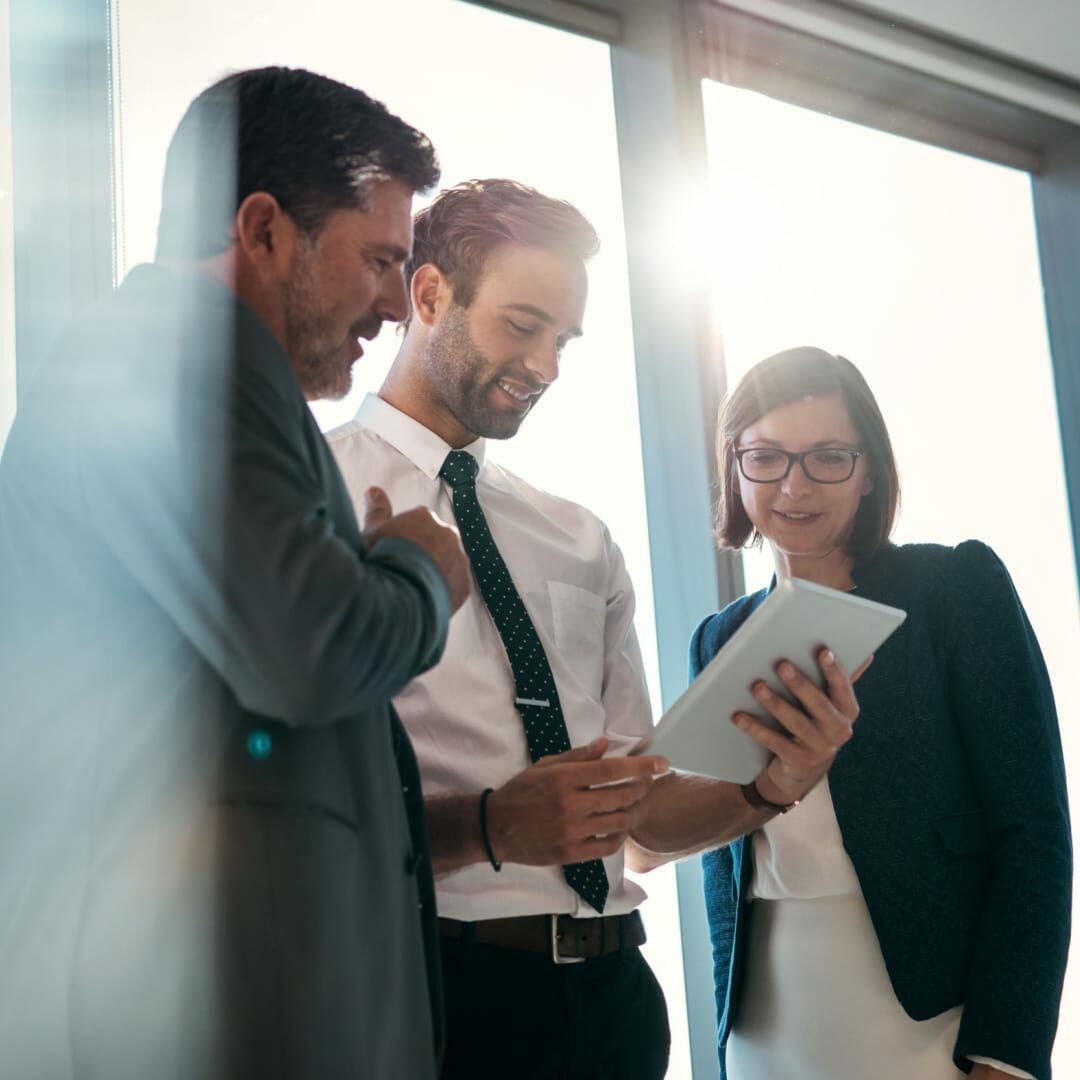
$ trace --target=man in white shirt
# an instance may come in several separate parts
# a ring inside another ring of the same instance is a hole
[[[659,758],[603,755],[626,748],[648,730],[652,720],[633,623],[634,597],[622,557],[603,524],[585,508],[542,492],[486,459],[484,438],[509,438],[557,376],[562,347],[581,332],[587,286],[584,264],[599,241],[577,209],[510,181],[488,179],[445,191],[416,218],[411,274],[412,317],[398,356],[378,396],[367,397],[354,420],[328,436],[351,494],[358,503],[378,484],[398,509],[419,505],[457,519],[479,585],[453,620],[443,661],[394,698],[420,761],[436,881],[449,1031],[443,1078],[598,1076],[658,1078],[666,1071],[669,1040],[663,995],[636,947],[645,939],[637,909],[645,893],[624,877],[624,852],[642,869],[745,833],[810,790],[850,732],[855,699],[821,707],[798,746],[762,728],[757,737],[779,754],[748,795],[733,785],[673,777]]]

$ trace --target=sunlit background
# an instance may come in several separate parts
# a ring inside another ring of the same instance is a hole
[[[896,539],[952,543],[975,536],[990,542],[1009,566],[1045,651],[1059,704],[1073,790],[1080,790],[1080,738],[1071,722],[1080,707],[1080,630],[1077,589],[1028,174],[882,133],[707,80],[702,85],[709,161],[704,203],[673,191],[656,226],[657,251],[675,273],[706,276],[729,384],[763,356],[795,344],[812,344],[843,353],[860,366],[876,392],[894,440],[905,493]],[[598,228],[603,247],[591,266],[585,338],[566,349],[559,383],[513,441],[491,445],[491,455],[537,485],[590,506],[605,520],[624,552],[638,595],[637,626],[654,706],[659,711],[659,674],[610,50],[600,42],[451,0],[307,0],[298,19],[296,0],[127,0],[112,5],[116,276],[153,256],[165,148],[185,105],[205,86],[231,70],[271,63],[304,66],[361,87],[430,135],[441,155],[444,183],[485,176],[511,176],[576,204]],[[648,957],[663,985],[672,1019],[671,1079],[691,1077],[687,1011],[674,871],[667,868],[644,877]],[[0,449],[15,407],[9,56],[7,35],[0,35]],[[313,406],[324,430],[351,418],[363,394],[379,386],[398,345],[394,331],[386,329],[355,370],[354,392],[344,401]],[[1080,1075],[1080,1035],[1065,1021],[1054,1056],[1058,1076]],[[772,565],[764,551],[744,560],[748,589],[766,582]],[[1080,1016],[1080,966],[1072,965],[1062,1016]],[[8,0],[0,0],[0,18],[8,25]],[[380,46],[369,45],[376,24]]]

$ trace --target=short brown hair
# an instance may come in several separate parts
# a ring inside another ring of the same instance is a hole
[[[303,69],[269,67],[236,72],[208,87],[189,105],[171,141],[167,154],[158,235],[157,258],[208,258],[228,249],[235,211],[252,192],[263,191],[273,195],[303,234],[316,236],[332,211],[364,208],[373,183],[396,178],[414,191],[424,192],[437,183],[441,172],[430,140],[358,89]]]
[[[862,443],[874,488],[861,500],[848,552],[861,560],[871,557],[889,538],[899,505],[900,485],[889,434],[878,405],[862,374],[849,360],[817,348],[805,346],[789,349],[762,360],[747,372],[721,407],[717,432],[718,479],[720,492],[715,518],[715,537],[722,548],[740,548],[763,540],[748,517],[738,493],[735,445],[744,431],[773,409],[807,396],[841,396]]]
[[[471,304],[489,254],[504,242],[551,249],[585,261],[596,253],[600,244],[595,229],[575,207],[563,200],[553,199],[521,183],[505,179],[483,179],[464,182],[439,193],[435,200],[415,216],[413,252],[407,266],[407,281],[421,265],[432,263],[446,276],[453,288],[454,301],[464,308]]]

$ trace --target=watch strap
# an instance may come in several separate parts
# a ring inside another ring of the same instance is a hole
[[[757,810],[782,814],[786,813],[798,805],[799,799],[787,804],[778,804],[764,798],[757,787],[756,780],[740,785],[740,791],[744,799],[752,808]]]

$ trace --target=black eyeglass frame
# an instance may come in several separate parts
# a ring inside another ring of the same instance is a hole
[[[807,478],[813,483],[826,484],[844,483],[852,478],[859,458],[865,454],[865,450],[842,447],[819,447],[803,452],[791,452],[772,447],[748,447],[739,449],[733,448],[733,452],[738,464],[739,471],[743,478],[752,483],[776,483],[785,479],[795,464],[799,464]],[[780,476],[767,480],[756,479],[746,474],[743,464],[743,456],[748,453],[762,450],[783,455],[787,460],[787,467]],[[842,478],[824,480],[817,477],[807,470],[805,459],[813,454],[832,451],[850,456],[850,469],[847,475]]]

